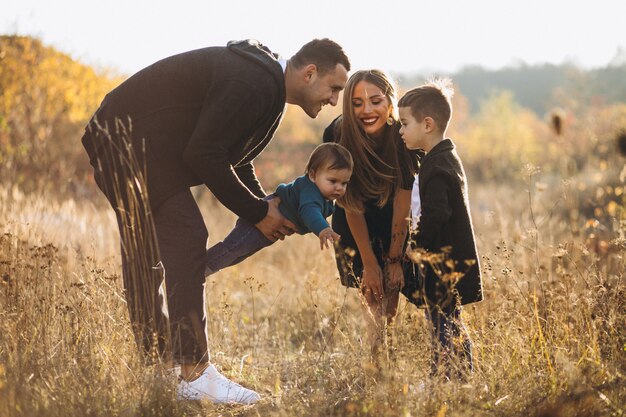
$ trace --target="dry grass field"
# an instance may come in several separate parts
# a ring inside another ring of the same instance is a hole
[[[465,383],[445,382],[428,378],[429,338],[423,312],[403,301],[393,331],[398,357],[386,363],[382,373],[369,368],[361,305],[355,292],[340,286],[332,252],[320,251],[313,236],[292,236],[243,263],[212,276],[206,285],[211,357],[224,373],[262,393],[262,402],[248,407],[177,402],[174,398],[175,380],[160,376],[140,364],[129,327],[121,285],[115,220],[102,197],[56,200],[45,195],[25,195],[16,188],[0,188],[0,416],[199,416],[238,415],[261,416],[502,416],[586,416],[623,415],[626,392],[624,381],[626,346],[623,224],[618,237],[610,240],[600,233],[573,229],[554,206],[573,204],[566,184],[551,190],[529,178],[526,189],[477,183],[471,191],[474,220],[483,269],[486,301],[467,307],[463,313],[474,343],[476,370]],[[232,214],[204,194],[200,199],[212,240],[223,237],[235,220]]]
[[[263,399],[253,406],[226,406],[175,401],[175,377],[142,365],[130,329],[121,281],[117,229],[112,211],[88,177],[88,163],[79,142],[84,125],[104,95],[118,80],[106,78],[31,38],[0,35],[0,345],[0,417],[134,416],[343,416],[462,417],[481,416],[582,417],[626,415],[626,157],[626,99],[607,101],[590,87],[592,78],[574,77],[572,87],[554,90],[547,105],[565,109],[546,118],[520,106],[510,92],[496,92],[471,112],[462,92],[456,96],[451,132],[467,169],[473,218],[484,281],[485,301],[464,308],[464,318],[474,343],[475,370],[464,383],[429,377],[430,337],[424,312],[402,300],[393,330],[395,353],[379,371],[371,366],[361,303],[356,292],[340,285],[332,251],[321,251],[315,236],[291,236],[240,264],[210,277],[205,286],[211,359],[227,376],[258,391]],[[255,166],[266,188],[300,175],[306,157],[338,110],[312,122],[296,107],[287,114],[276,137]],[[223,238],[236,219],[208,194],[197,194],[213,242]],[[615,150],[615,138],[621,145],[621,154]]]

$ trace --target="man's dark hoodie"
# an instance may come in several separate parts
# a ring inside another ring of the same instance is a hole
[[[254,172],[252,161],[268,144],[280,122],[286,102],[285,80],[277,55],[256,41],[229,42],[228,47],[210,47],[187,52],[164,59],[138,72],[108,94],[86,128],[82,141],[95,171],[96,180],[113,206],[117,206],[112,190],[115,186],[114,171],[126,171],[117,169],[120,153],[125,155],[120,127],[130,128],[132,148],[140,166],[147,170],[147,187],[150,204],[153,210],[170,197],[194,185],[205,184],[227,208],[254,224],[263,219],[267,213],[267,204],[261,200],[265,194]],[[103,128],[107,129],[109,135],[104,134]]]

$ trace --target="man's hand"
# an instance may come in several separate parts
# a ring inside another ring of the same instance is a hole
[[[285,236],[293,234],[296,229],[295,225],[284,217],[278,208],[280,201],[280,197],[276,197],[266,202],[268,203],[268,211],[266,216],[259,222],[255,225],[267,238],[273,242],[277,240],[284,240]]]
[[[340,235],[334,232],[331,227],[327,227],[320,232],[318,237],[320,241],[320,249],[329,248],[332,243],[340,240]]]

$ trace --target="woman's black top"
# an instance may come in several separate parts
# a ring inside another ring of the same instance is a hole
[[[339,243],[341,251],[335,254],[342,285],[350,287],[359,287],[363,271],[363,263],[354,238],[347,223],[345,210],[337,205],[332,218],[332,229],[341,236]],[[364,215],[368,230],[371,246],[380,266],[384,268],[384,258],[389,252],[391,241],[393,214],[393,194],[383,207],[378,207],[376,199],[364,202]],[[400,125],[397,123],[391,126],[386,126],[386,129],[392,129],[397,133],[391,136],[396,142],[401,180],[401,188],[405,190],[411,190],[414,182],[414,174],[417,170],[417,154],[407,150],[399,134]],[[338,141],[336,133],[338,129],[337,123],[341,123],[337,118],[324,131],[323,139],[324,143]]]

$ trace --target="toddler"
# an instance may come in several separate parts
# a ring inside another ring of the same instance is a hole
[[[303,175],[288,184],[280,184],[274,194],[267,196],[266,199],[280,198],[279,210],[289,220],[296,225],[298,234],[314,233],[319,237],[320,249],[328,248],[333,241],[339,240],[340,236],[333,231],[326,219],[334,210],[334,201],[344,195],[352,173],[353,161],[349,151],[339,144],[326,143],[317,147],[310,156]],[[263,248],[269,246],[273,243],[252,224],[240,217],[234,228],[225,239],[208,249],[205,276],[210,275],[224,268],[237,264]]]

